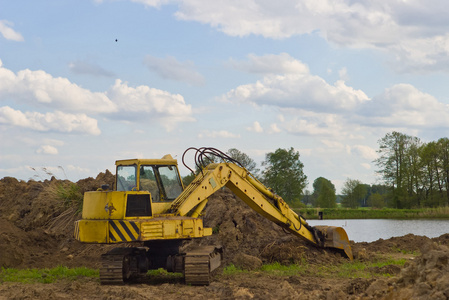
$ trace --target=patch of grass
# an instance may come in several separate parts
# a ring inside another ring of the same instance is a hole
[[[59,199],[61,199],[66,207],[73,205],[79,210],[81,210],[83,201],[83,195],[80,190],[79,186],[73,183],[68,183],[70,184],[59,184],[57,187],[57,195]]]
[[[244,273],[249,275],[259,273],[267,275],[285,277],[305,275],[305,274],[324,278],[341,278],[345,279],[364,278],[371,278],[377,276],[391,276],[388,272],[382,273],[382,272],[381,268],[391,265],[403,266],[407,259],[393,259],[390,258],[386,259],[366,262],[362,261],[349,261],[337,264],[322,264],[318,265],[305,262],[299,264],[283,265],[277,262],[269,264],[264,264],[260,269],[253,271],[246,271],[239,268],[232,264],[225,267],[222,274],[228,276],[233,276]],[[380,270],[381,272],[373,271],[374,270]]]
[[[420,254],[416,251],[412,250],[407,250],[398,248],[394,246],[393,245],[392,250],[403,254],[410,254],[416,256]]]
[[[225,266],[223,270],[223,275],[231,275],[231,276],[236,274],[243,273],[248,273],[248,271],[247,271],[235,266],[234,264],[230,264],[230,265]]]
[[[63,266],[59,266],[51,269],[28,269],[20,270],[12,268],[2,268],[0,274],[0,282],[8,282],[31,283],[52,283],[58,280],[62,279],[75,280],[81,277],[99,277],[99,272],[100,271],[83,267],[75,268],[68,268]]]
[[[303,265],[295,264],[287,265],[283,265],[278,262],[276,262],[269,264],[265,264],[260,268],[254,271],[244,270],[232,264],[226,266],[223,270],[223,275],[227,275],[230,276],[238,274],[247,273],[249,274],[254,273],[260,273],[260,272],[271,275],[278,276],[291,276],[300,274],[304,274],[308,269],[309,267],[307,264]]]
[[[342,278],[347,278],[351,279],[356,278],[371,278],[375,275],[370,271],[375,268],[381,268],[390,265],[394,265],[403,266],[407,260],[403,259],[389,259],[384,261],[365,262],[359,261],[347,262],[337,265],[328,265],[330,266],[323,265],[318,268],[317,275],[323,277],[327,277],[332,276]],[[386,273],[380,275],[387,276],[391,276],[390,274]]]
[[[175,273],[169,272],[164,269],[160,268],[160,269],[153,270],[149,270],[147,273],[148,279],[150,283],[166,283],[168,282],[172,283],[181,282],[184,280],[184,275],[181,273]]]

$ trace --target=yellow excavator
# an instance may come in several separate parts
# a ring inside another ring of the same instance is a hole
[[[204,228],[201,216],[210,196],[223,187],[227,187],[256,212],[297,236],[319,247],[336,249],[352,260],[353,256],[347,234],[343,228],[328,226],[310,226],[303,217],[294,212],[282,198],[266,187],[238,162],[216,148],[188,148],[181,158],[185,166],[193,172],[183,161],[188,150],[195,150],[195,162],[198,175],[187,187],[183,187],[176,160],[168,154],[161,159],[133,159],[116,161],[116,176],[115,189],[111,191],[107,185],[96,191],[86,192],[83,201],[82,219],[75,222],[75,238],[81,242],[106,244],[135,243],[140,247],[120,247],[114,248],[101,256],[100,278],[101,284],[121,284],[145,276],[148,270],[162,268],[170,272],[184,273],[185,284],[198,285],[209,285],[211,278],[211,273],[221,265],[223,256],[222,248],[214,246],[200,246],[185,252],[179,251],[183,241],[212,235],[212,228]],[[214,161],[218,157],[222,163],[211,163],[206,166],[206,162]]]

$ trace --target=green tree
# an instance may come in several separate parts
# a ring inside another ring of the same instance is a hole
[[[314,190],[312,196],[312,201],[314,206],[324,208],[331,208],[336,207],[336,190],[334,184],[324,177],[320,177],[314,180],[313,186]]]
[[[244,167],[250,172],[254,175],[258,173],[261,170],[257,169],[257,165],[255,161],[246,154],[242,152],[235,148],[230,148],[227,152],[228,155],[235,160],[241,163],[243,167]]]
[[[368,203],[371,207],[376,208],[381,208],[385,207],[385,203],[384,198],[381,194],[377,193],[374,193],[370,195],[368,199]]]
[[[302,192],[307,184],[307,177],[303,171],[303,163],[299,160],[300,155],[292,147],[288,150],[279,148],[274,152],[266,154],[265,161],[261,164],[266,167],[262,173],[263,183],[274,190],[274,192],[281,196],[287,203],[292,204],[301,199]]]
[[[446,192],[444,203],[444,205],[449,205],[449,139],[447,138],[443,138],[439,139],[437,143],[438,143],[439,157],[441,162],[442,176],[443,177],[442,184],[443,185]]]
[[[301,200],[306,206],[311,205],[312,205],[312,195],[310,191],[306,189],[303,193],[303,195]]]
[[[344,183],[342,191],[343,196],[342,205],[344,207],[352,208],[356,208],[360,206],[362,203],[367,193],[367,191],[366,187],[362,182],[358,180],[349,179]]]
[[[421,144],[418,138],[397,132],[386,133],[385,137],[379,140],[379,148],[378,152],[381,156],[374,161],[379,168],[378,172],[382,177],[386,184],[392,186],[393,196],[394,201],[393,206],[397,208],[404,208],[413,206],[413,195],[416,194],[417,171],[419,168],[419,163],[417,160],[417,150]]]
[[[186,187],[195,179],[196,175],[192,173],[190,173],[190,174],[183,177],[182,176],[182,180],[184,187]]]

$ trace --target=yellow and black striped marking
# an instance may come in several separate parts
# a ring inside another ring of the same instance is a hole
[[[138,227],[135,222],[126,221],[118,220],[109,220],[109,237],[112,242],[116,242],[125,241],[123,242],[132,241],[136,241],[139,239],[140,231]]]

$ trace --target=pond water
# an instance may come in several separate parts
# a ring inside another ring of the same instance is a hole
[[[421,219],[417,220],[406,220],[384,219],[351,219],[325,220],[306,220],[312,226],[321,225],[338,226],[344,228],[348,235],[349,239],[355,242],[372,242],[381,238],[384,239],[388,239],[392,237],[403,236],[411,233],[415,235],[426,236],[430,238],[438,237],[445,233],[449,233],[449,220],[425,220]]]

